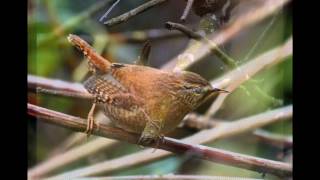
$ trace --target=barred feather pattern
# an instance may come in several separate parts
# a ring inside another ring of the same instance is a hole
[[[107,74],[105,75],[95,75],[91,77],[84,83],[84,87],[88,90],[89,93],[93,94],[96,98],[97,103],[104,104],[104,112],[107,117],[109,117],[112,122],[115,126],[133,133],[139,133],[144,129],[145,125],[148,120],[147,114],[143,110],[140,103],[111,75]]]

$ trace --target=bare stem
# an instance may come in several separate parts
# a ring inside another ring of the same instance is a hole
[[[120,1],[121,0],[117,0],[107,11],[99,20],[101,23],[106,17],[107,19],[107,17],[112,10]]]
[[[220,120],[214,119],[210,117],[201,115],[194,113],[189,113],[183,120],[179,126],[184,127],[193,128],[198,130],[207,129],[209,129],[218,126],[218,125],[230,123],[231,122]]]
[[[78,83],[74,83],[63,81],[64,80],[53,79],[37,76],[32,75],[28,75],[28,88],[36,90],[37,87],[42,87],[40,88],[55,90],[73,92],[80,93],[89,94],[83,86],[82,84]]]
[[[235,36],[241,31],[250,26],[264,19],[283,7],[286,4],[291,0],[265,0],[263,5],[236,18],[228,25],[224,28],[209,36],[207,38],[218,46],[225,43]],[[211,51],[211,46],[204,42],[201,46],[197,47],[192,43],[187,47],[185,51],[180,54],[172,59],[166,64],[162,66],[162,69],[170,70],[175,66],[176,62],[180,59],[181,55],[188,54],[192,54],[195,60],[191,62],[185,67],[187,68],[199,61],[209,54]]]
[[[237,177],[217,176],[211,176],[193,175],[137,175],[133,176],[116,176],[98,177],[94,177],[78,178],[75,180],[263,180],[261,179],[257,179],[241,177]]]
[[[37,87],[36,90],[37,93],[49,94],[59,96],[71,97],[75,98],[90,99],[94,99],[94,97],[90,94],[84,93],[72,92],[64,90],[56,90],[41,88],[42,87]]]
[[[244,82],[250,79],[254,75],[259,72],[283,61],[292,54],[292,38],[289,38],[284,44],[269,51],[262,54],[239,67],[233,70],[219,78],[215,80],[211,81],[212,86],[215,87],[227,89],[228,91],[232,92]],[[217,112],[223,103],[228,94],[219,94],[215,102],[211,106],[205,115],[211,116]]]
[[[37,165],[28,171],[29,176],[34,176],[36,175],[37,177],[41,176],[41,177],[54,171],[58,169],[60,169],[68,165],[69,165],[77,160],[81,159],[104,149],[115,144],[117,141],[112,140],[105,138],[101,138],[99,137],[95,139],[77,147],[65,152],[52,157],[45,161]]]
[[[56,95],[60,96],[73,97],[87,99],[93,99],[93,96],[86,91],[82,84],[78,83],[73,83],[60,80],[58,80],[42,77],[32,75],[28,75],[28,89],[36,91],[38,93],[42,93]]]
[[[202,36],[200,34],[193,31],[187,27],[181,24],[177,23],[170,22],[166,22],[165,25],[166,28],[170,30],[174,29],[179,31],[183,33],[190,38],[197,39],[197,40],[202,38]]]
[[[50,152],[48,154],[49,159],[46,160],[50,161],[48,160],[54,157],[54,156],[58,156],[58,155],[67,151],[73,147],[77,145],[81,142],[83,142],[83,137],[86,136],[82,133],[73,133],[66,138],[56,147]],[[38,164],[35,166],[39,166]]]
[[[111,140],[104,138],[98,138],[76,147],[69,149],[72,145],[81,140],[83,141],[85,134],[80,133],[76,133],[68,139],[57,149],[53,152],[55,155],[44,161],[38,164],[28,171],[29,174],[37,174],[37,176],[45,176],[52,172],[62,168],[82,159],[92,154],[95,154],[115,144],[120,141]],[[202,129],[206,129],[211,128],[217,125],[226,122],[217,122],[212,119],[208,120],[203,120],[207,118],[206,117],[192,113],[187,116],[183,121],[183,125],[193,128]],[[98,116],[94,119],[100,119],[100,116]]]
[[[234,68],[236,67],[236,63],[234,59],[233,59],[228,55],[221,50],[215,43],[204,36],[200,34],[193,31],[187,27],[181,24],[177,23],[170,22],[166,22],[166,27],[171,30],[171,29],[175,29],[182,32],[189,37],[198,40],[203,40],[209,47],[211,52],[218,57],[226,64],[232,68]]]
[[[264,142],[271,145],[281,148],[292,148],[293,143],[292,138],[293,137],[289,137],[277,134],[272,133],[264,130],[259,129],[254,132],[254,134],[255,136],[263,142]]]
[[[233,122],[231,122],[218,120],[207,117],[209,116],[204,116],[193,113],[190,113],[184,120],[182,123],[182,126],[199,130],[208,129],[223,125],[227,125],[231,123]],[[293,143],[291,135],[290,137],[272,133],[261,129],[258,129],[254,131],[253,135],[261,141],[267,144],[280,148],[284,149],[288,148],[292,148]]]
[[[110,33],[110,38],[112,38],[117,39],[115,40],[119,42],[136,43],[142,43],[148,40],[152,41],[153,40],[157,40],[170,38],[174,38],[178,37],[183,36],[181,33],[173,31],[169,31],[166,29],[151,29],[147,30],[142,30],[144,31],[139,30],[127,32],[117,33]]]
[[[238,120],[234,122],[228,126],[216,126],[216,128],[207,130],[203,130],[196,134],[182,140],[191,143],[199,144],[211,142],[220,139],[237,135],[241,133],[248,132],[260,127],[292,117],[292,106],[288,106],[282,108],[256,115],[246,118]],[[123,156],[119,158],[104,161],[100,163],[82,168],[77,169],[71,172],[60,174],[54,177],[64,178],[63,177],[76,176],[74,177],[85,176],[92,176],[96,175],[110,172],[127,168],[134,166],[142,165],[148,163],[173,155],[172,153],[166,151],[158,150],[154,152],[150,149]]]
[[[111,19],[103,23],[106,24],[104,25],[111,26],[125,22],[131,18],[155,6],[165,2],[166,0],[151,0],[147,2],[134,9],[130,10],[130,11],[125,13],[121,15]]]
[[[220,126],[214,129],[206,130],[202,131],[196,135],[192,136],[181,141],[165,137],[163,142],[159,142],[158,148],[173,152],[180,154],[187,154],[195,156],[199,158],[211,161],[233,166],[252,170],[262,172],[274,174],[280,176],[290,176],[292,172],[291,165],[285,163],[263,159],[217,149],[198,145],[188,144],[191,143],[204,143],[211,140],[214,136],[215,139],[223,137],[243,131],[240,127],[245,127],[245,130],[259,127],[267,123],[276,121],[285,117],[283,116],[288,116],[288,111],[292,111],[292,107],[287,107],[273,111],[253,117],[237,121],[238,122],[231,125],[226,125]],[[36,106],[28,103],[28,114],[39,117],[43,121],[82,132],[86,129],[86,120]],[[100,125],[99,129],[95,128],[93,134],[104,137],[125,141],[132,143],[137,143],[140,135],[129,133],[117,128],[101,125]],[[65,177],[78,177],[90,175],[80,169],[68,172],[68,173],[56,176],[54,179],[59,179]],[[147,146],[155,147],[155,143]],[[31,177],[37,177],[36,173]],[[252,125],[252,121],[256,122]],[[93,166],[101,164],[99,163]]]
[[[189,13],[193,4],[194,0],[188,0],[187,3],[187,4],[184,10],[183,14],[180,19],[182,20],[180,21],[185,21],[187,16],[188,16]]]

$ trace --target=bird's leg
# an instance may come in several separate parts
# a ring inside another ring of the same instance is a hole
[[[163,124],[161,120],[151,120],[146,123],[146,127],[144,129],[138,142],[138,144],[145,145],[149,145],[153,143],[156,143],[158,147],[159,143],[159,139],[161,139],[161,131]]]
[[[161,134],[159,135],[158,136],[158,137],[156,141],[156,145],[153,151],[151,152],[154,153],[158,148],[160,143],[164,143],[164,136],[165,135]]]
[[[96,124],[99,129],[99,125],[95,122],[94,117],[93,117],[96,104],[96,102],[94,102],[88,114],[87,121],[87,127],[85,132],[87,135],[88,138],[91,134],[93,130],[93,125]]]

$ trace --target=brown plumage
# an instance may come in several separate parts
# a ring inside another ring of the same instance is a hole
[[[197,107],[202,103],[214,92],[218,92],[222,91],[211,86],[210,83],[197,74],[185,71],[177,72],[169,72],[145,66],[114,63],[109,62],[95,52],[85,41],[74,35],[70,35],[68,38],[70,42],[84,52],[90,63],[90,70],[93,74],[89,79],[85,81],[84,86],[88,91],[96,97],[94,105],[88,116],[88,124],[87,133],[91,133],[93,126],[93,122],[92,113],[95,103],[103,104],[105,115],[108,116],[114,125],[126,131],[141,134],[140,144],[150,143],[158,139],[161,135],[171,131],[179,124],[185,115]]]

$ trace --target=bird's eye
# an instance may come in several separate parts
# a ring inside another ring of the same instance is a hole
[[[202,92],[200,88],[197,88],[193,89],[193,92],[197,94],[201,94],[201,92]]]

